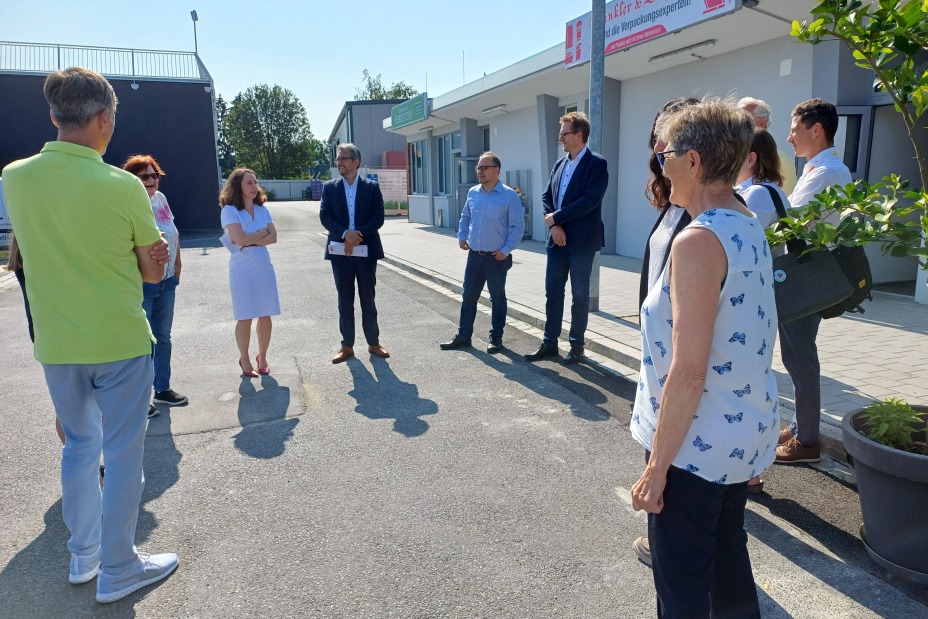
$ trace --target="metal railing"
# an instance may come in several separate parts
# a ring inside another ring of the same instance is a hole
[[[167,51],[30,43],[0,42],[0,72],[29,73],[39,73],[43,74],[73,66],[81,66],[111,77],[200,81],[210,81],[210,77],[195,53]]]

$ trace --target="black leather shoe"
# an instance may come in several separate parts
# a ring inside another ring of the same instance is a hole
[[[450,342],[440,343],[440,348],[443,350],[452,350],[461,348],[466,347],[472,347],[471,338],[467,338],[456,335]]]
[[[549,356],[558,356],[558,349],[556,345],[551,345],[543,342],[535,352],[523,356],[528,361],[537,361]]]
[[[569,365],[579,363],[585,359],[584,350],[581,348],[572,348],[564,359],[562,363],[565,365]]]
[[[504,347],[501,338],[490,338],[486,351],[491,354],[497,353],[501,351]]]

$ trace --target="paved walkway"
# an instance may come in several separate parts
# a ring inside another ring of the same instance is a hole
[[[909,297],[887,293],[873,292],[873,302],[864,303],[865,315],[847,314],[839,318],[823,321],[818,340],[822,371],[823,432],[834,438],[839,437],[841,420],[849,412],[873,400],[892,396],[923,403],[928,402],[928,306],[917,304]],[[601,257],[600,284],[600,311],[591,314],[587,334],[587,349],[621,365],[620,372],[636,379],[640,355],[640,338],[637,301],[641,260],[608,255]],[[381,234],[388,262],[456,293],[461,291],[466,254],[457,247],[456,237],[452,231],[408,222],[404,219],[387,219]],[[538,329],[544,328],[544,285],[546,256],[543,242],[523,241],[514,255],[514,264],[507,281],[509,315]],[[793,388],[776,350],[774,359],[783,409],[793,410]],[[565,316],[565,335],[569,326],[569,308]],[[485,290],[482,302],[488,305],[488,295]]]

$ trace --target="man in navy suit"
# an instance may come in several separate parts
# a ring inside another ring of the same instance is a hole
[[[594,255],[604,246],[604,231],[601,215],[602,200],[608,185],[607,162],[602,156],[589,150],[586,146],[591,128],[587,116],[580,112],[571,112],[561,117],[559,139],[567,155],[555,163],[542,197],[546,225],[550,231],[547,247],[546,290],[546,321],[543,341],[535,352],[525,355],[526,360],[533,361],[558,354],[558,341],[562,328],[566,282],[569,276],[572,291],[571,320],[569,339],[570,351],[562,363],[571,364],[579,362],[584,358],[585,334],[588,321],[590,280]]]
[[[332,363],[342,363],[354,354],[355,325],[354,310],[355,280],[361,305],[362,326],[371,354],[385,358],[391,355],[379,342],[379,330],[375,300],[376,273],[377,261],[384,257],[378,230],[384,224],[384,201],[378,184],[358,177],[362,154],[355,145],[348,143],[337,146],[336,166],[342,178],[326,182],[323,187],[319,219],[329,233],[326,246],[325,259],[331,262],[338,297],[339,325],[342,338],[340,351],[332,358]],[[332,243],[343,244],[344,254],[330,252]],[[366,247],[367,256],[355,255],[363,251]]]

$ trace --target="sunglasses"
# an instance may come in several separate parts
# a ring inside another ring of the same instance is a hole
[[[665,151],[654,153],[661,168],[664,169],[666,160],[668,154],[675,154],[673,155],[679,154],[680,151],[675,150],[671,149]]]
[[[150,174],[144,173],[136,175],[143,181],[147,181],[151,179],[156,180],[160,179],[160,174],[156,173]]]

